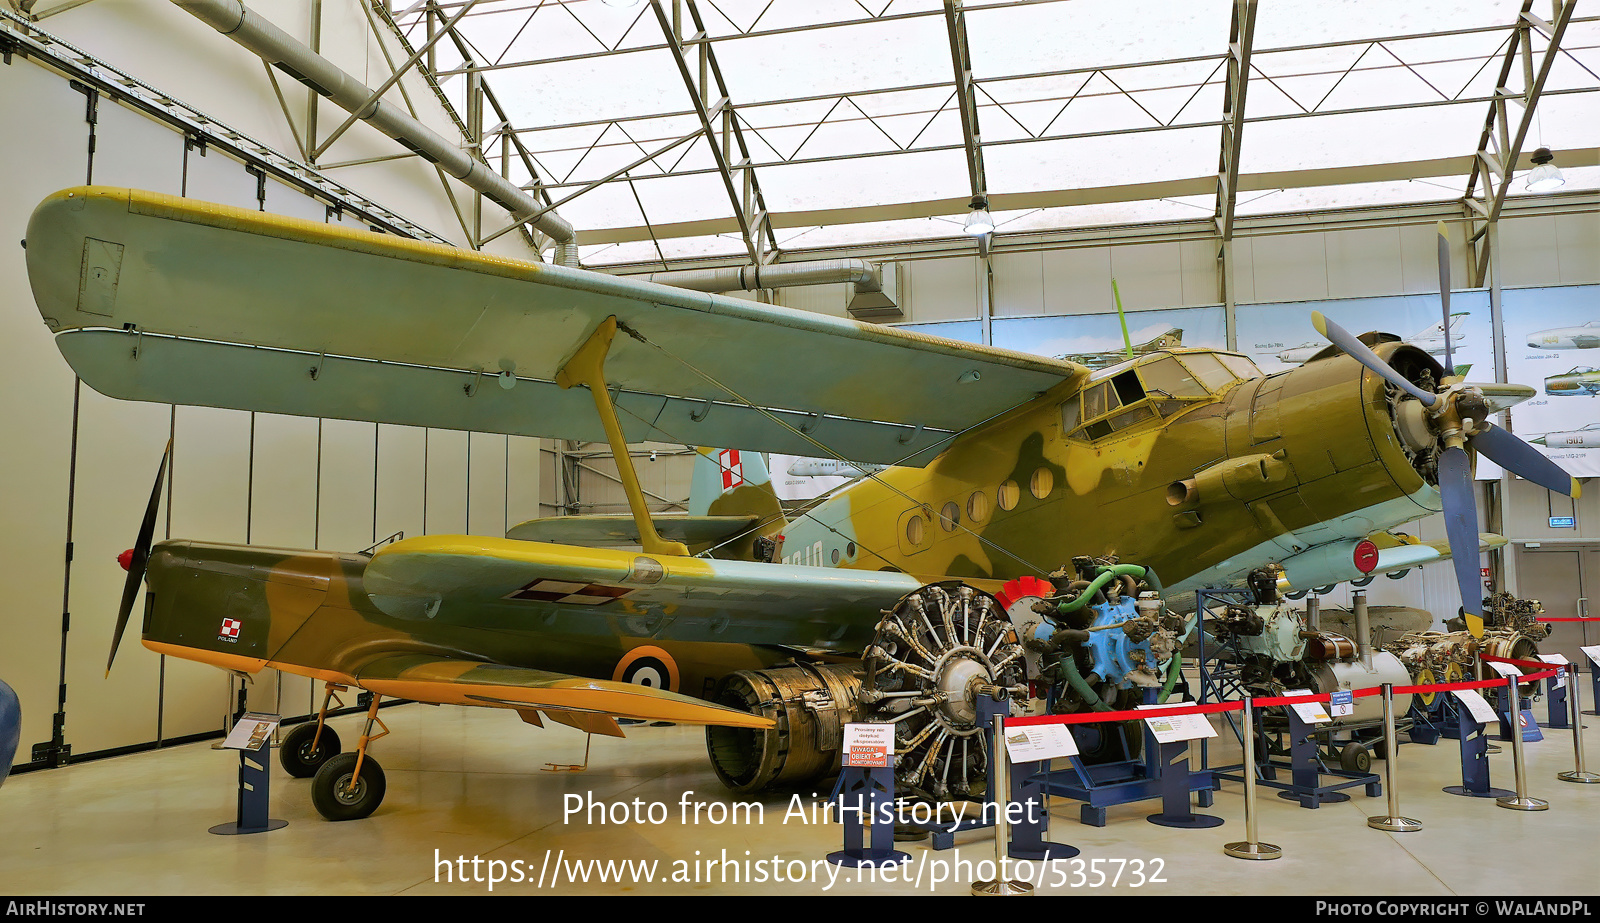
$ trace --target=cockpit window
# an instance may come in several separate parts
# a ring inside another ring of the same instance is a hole
[[[1194,375],[1174,357],[1167,356],[1139,367],[1138,372],[1148,392],[1172,398],[1199,397],[1207,397],[1207,391],[1196,379]]]
[[[1216,354],[1205,352],[1182,355],[1182,360],[1208,392],[1216,392],[1235,379],[1235,374],[1223,364]]]
[[[1258,366],[1247,357],[1223,353],[1218,353],[1216,357],[1240,379],[1249,379],[1259,377],[1263,374]]]

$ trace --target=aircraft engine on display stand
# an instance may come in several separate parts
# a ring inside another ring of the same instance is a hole
[[[1133,706],[1151,689],[1164,701],[1179,678],[1180,650],[1193,624],[1162,605],[1154,575],[1141,566],[1080,558],[1045,580],[1027,577],[1011,581],[994,597],[956,581],[926,586],[908,595],[883,615],[860,663],[810,663],[734,673],[725,681],[716,702],[774,720],[769,730],[707,727],[708,751],[719,778],[735,792],[746,793],[815,782],[837,770],[845,723],[888,722],[895,724],[898,758],[896,790],[931,799],[972,796],[982,790],[988,769],[987,741],[978,719],[977,698],[990,693],[1008,699],[1014,716],[1048,709],[1060,714]]]
[[[1537,643],[1549,636],[1549,625],[1537,620],[1544,610],[1540,601],[1519,599],[1501,591],[1484,599],[1484,632],[1482,638],[1474,638],[1461,618],[1446,620],[1447,631],[1410,631],[1383,644],[1384,648],[1399,658],[1417,684],[1452,682],[1481,675],[1481,656],[1486,655],[1511,660],[1538,661]],[[1424,709],[1433,710],[1436,696],[1429,696],[1419,702]]]
[[[1355,638],[1326,630],[1312,623],[1313,616],[1296,608],[1278,594],[1276,570],[1268,568],[1252,574],[1249,583],[1255,600],[1250,603],[1229,603],[1219,614],[1208,617],[1205,630],[1218,644],[1214,661],[1249,694],[1277,696],[1298,688],[1321,694],[1379,686],[1383,684],[1408,685],[1411,677],[1402,661],[1392,652],[1372,649],[1364,595],[1357,601]],[[1336,717],[1331,726],[1366,724],[1381,720],[1381,701],[1376,696],[1355,699],[1350,715]],[[1410,704],[1410,695],[1396,695],[1396,710],[1403,714]]]

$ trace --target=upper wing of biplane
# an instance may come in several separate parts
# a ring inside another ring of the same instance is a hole
[[[616,316],[621,330],[604,362],[626,440],[740,446],[753,450],[816,456],[819,442],[838,456],[867,462],[924,465],[959,433],[1084,373],[1078,364],[560,266],[526,262],[385,235],[135,190],[93,186],[60,191],[39,204],[28,226],[27,263],[37,305],[69,363],[90,387],[113,397],[583,440],[604,438],[589,395],[555,385],[556,374],[607,317]]]
[[[592,514],[532,519],[513,526],[506,533],[506,538],[527,541],[600,547],[637,545],[641,543],[640,529],[631,515]],[[745,533],[761,525],[761,517],[753,515],[695,516],[654,514],[650,519],[658,535],[691,546],[703,546]]]

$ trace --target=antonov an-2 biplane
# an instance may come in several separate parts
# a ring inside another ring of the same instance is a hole
[[[27,228],[27,264],[37,304],[63,355],[88,386],[117,398],[611,443],[634,515],[624,530],[642,551],[602,547],[618,525],[600,518],[525,522],[506,538],[436,535],[403,539],[368,555],[151,540],[160,481],[134,551],[112,654],[143,582],[145,647],[247,674],[269,667],[385,697],[513,709],[534,725],[548,717],[591,732],[618,734],[617,717],[705,724],[717,774],[739,792],[806,780],[836,767],[841,722],[891,715],[907,739],[900,764],[936,796],[982,778],[985,758],[973,741],[975,696],[1018,692],[1020,647],[993,595],[1008,581],[1039,578],[1079,556],[1111,556],[1150,567],[1171,594],[1240,582],[1253,569],[1278,562],[1292,587],[1318,586],[1443,557],[1439,547],[1389,542],[1374,560],[1368,536],[1443,509],[1469,614],[1480,614],[1469,449],[1562,493],[1577,494],[1576,481],[1486,417],[1532,394],[1530,387],[1456,382],[1423,350],[1318,324],[1338,348],[1298,368],[1265,377],[1243,355],[1208,349],[1160,350],[1102,369],[745,301],[128,189],[83,186],[51,195]],[[626,443],[646,440],[892,464],[786,523],[770,491],[737,481],[690,518],[651,517],[627,458]],[[365,817],[382,797],[382,772],[367,754],[374,710],[356,752],[345,754],[322,720],[286,737],[283,763],[313,781],[313,799],[328,818]],[[895,647],[919,688],[890,694],[862,680]]]

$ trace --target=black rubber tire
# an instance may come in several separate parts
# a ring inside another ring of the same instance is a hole
[[[369,755],[362,761],[361,774],[353,792],[346,794],[344,789],[355,768],[357,753],[341,753],[327,761],[314,775],[312,785],[312,802],[319,814],[332,822],[364,818],[373,813],[382,802],[386,788],[385,776],[380,765]]]
[[[317,738],[317,725],[313,722],[299,725],[290,730],[283,738],[279,748],[279,763],[289,775],[296,778],[311,778],[326,763],[341,752],[341,743],[339,737],[331,727],[324,727],[315,752],[311,749],[313,740]]]
[[[1373,759],[1381,761],[1387,760],[1387,746],[1385,740],[1380,739],[1373,743],[1371,751]]]
[[[1372,763],[1372,755],[1362,744],[1353,742],[1346,745],[1340,750],[1339,757],[1340,766],[1347,771],[1365,773],[1369,771]]]

